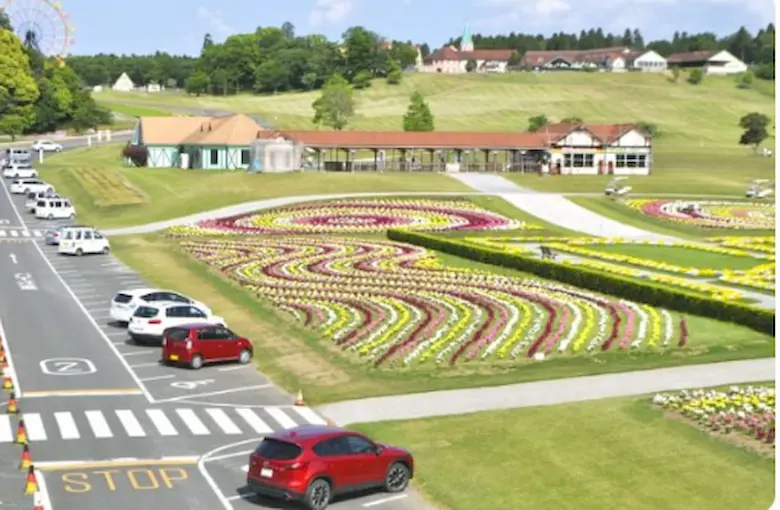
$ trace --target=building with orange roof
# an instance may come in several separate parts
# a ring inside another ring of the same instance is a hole
[[[603,174],[626,175],[648,175],[652,165],[652,139],[633,124],[551,123],[536,132],[427,132],[333,131],[329,130],[307,131],[265,130],[245,114],[226,117],[143,117],[139,121],[130,144],[147,147],[149,166],[209,169],[248,169],[258,171],[279,171],[312,168],[331,170],[402,171],[509,171],[588,175]]]

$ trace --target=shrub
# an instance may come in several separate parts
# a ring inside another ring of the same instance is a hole
[[[148,162],[148,150],[146,146],[142,145],[128,145],[122,149],[122,156],[130,160],[135,167],[145,167]]]
[[[519,254],[510,253],[485,247],[471,245],[461,241],[401,230],[388,230],[387,237],[391,240],[412,244],[476,261],[508,268],[534,274],[540,277],[607,294],[633,301],[677,311],[712,318],[745,326],[759,332],[774,336],[775,312],[739,303],[721,301],[652,283],[641,283],[618,276],[599,272],[585,268],[578,268]]]

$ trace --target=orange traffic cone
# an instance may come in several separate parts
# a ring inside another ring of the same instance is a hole
[[[24,494],[27,495],[34,495],[38,490],[38,485],[35,473],[34,466],[30,465],[28,468],[28,472],[25,485]]]
[[[41,493],[36,491],[34,494],[34,497],[33,510],[46,510],[44,506],[43,499]]]
[[[3,389],[7,391],[13,391],[14,387],[11,377],[7,376],[4,378],[3,385]]]
[[[3,349],[2,344],[0,344],[0,362],[5,361],[6,357],[5,353]]]
[[[29,446],[25,443],[23,450],[20,461],[19,468],[20,470],[24,470],[28,469],[32,465],[32,461],[30,453]]]
[[[7,407],[7,413],[10,414],[17,414],[18,412],[18,406],[14,391],[11,391],[8,402]]]
[[[26,429],[23,419],[20,419],[19,422],[16,437],[16,444],[23,445],[27,445],[28,441]]]
[[[305,406],[305,404],[303,394],[301,390],[299,390],[296,399],[295,398],[294,406]]]

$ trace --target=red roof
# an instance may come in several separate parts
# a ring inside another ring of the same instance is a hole
[[[569,63],[582,62],[596,63],[616,59],[620,57],[628,59],[632,59],[641,54],[642,52],[622,47],[613,47],[609,48],[604,48],[585,50],[530,50],[526,52],[521,60],[521,65],[526,66],[541,66],[546,65],[557,59],[562,59]]]
[[[508,49],[485,49],[483,50],[477,49],[467,52],[458,51],[453,46],[446,46],[437,50],[425,58],[425,62],[430,63],[436,61],[457,61],[480,60],[489,60],[508,61],[514,53],[514,50]]]
[[[688,52],[671,54],[667,58],[667,63],[670,64],[695,63],[705,63],[718,52],[712,51],[695,51],[693,52]]]

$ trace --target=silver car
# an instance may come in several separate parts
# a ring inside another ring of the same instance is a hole
[[[80,227],[80,225],[63,225],[47,230],[45,234],[45,245],[51,245],[58,246],[60,242],[60,238],[62,230],[66,228]]]

